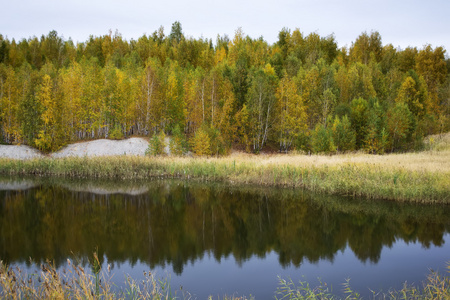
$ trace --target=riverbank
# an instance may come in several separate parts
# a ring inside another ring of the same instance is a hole
[[[23,160],[0,159],[0,173],[12,175],[58,176],[84,178],[116,178],[124,180],[143,179],[151,177],[192,179],[208,181],[223,181],[238,184],[245,184],[302,188],[315,192],[381,199],[427,203],[450,203],[450,153],[446,151],[415,154],[402,154],[383,156],[371,156],[362,154],[327,156],[307,156],[291,155],[257,156],[240,154],[221,158],[153,157],[120,156],[102,157],[70,157],[57,159],[47,158]]]
[[[343,154],[330,156],[320,155],[254,155],[235,153],[229,156],[216,158],[163,156],[153,157],[132,155],[98,156],[69,156],[58,158],[45,157],[23,160],[0,158],[0,174],[19,175],[57,176],[84,178],[113,178],[126,180],[155,178],[175,178],[229,182],[235,184],[244,184],[301,188],[314,192],[380,199],[425,203],[450,203],[450,133],[436,140],[432,139],[427,151],[414,153],[379,155],[371,155],[360,153]]]

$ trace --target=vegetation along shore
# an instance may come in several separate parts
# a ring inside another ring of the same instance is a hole
[[[257,155],[237,153],[222,157],[205,157],[169,156],[165,155],[127,156],[44,158],[25,160],[0,159],[0,174],[76,177],[81,178],[119,178],[124,179],[167,178],[178,178],[211,181],[222,181],[234,184],[246,184],[302,188],[316,192],[382,199],[426,203],[450,203],[450,133],[439,137],[430,137],[426,143],[427,151],[398,154],[372,155],[361,153],[354,153],[331,155],[311,155],[291,154]]]

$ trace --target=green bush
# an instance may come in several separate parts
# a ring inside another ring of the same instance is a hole
[[[166,148],[165,137],[166,137],[164,131],[162,131],[158,134],[154,134],[152,138],[150,139],[148,148],[147,149],[145,153],[147,155],[155,156],[158,155],[164,155],[165,153],[165,146]]]
[[[332,133],[333,141],[338,151],[350,151],[355,149],[356,136],[355,132],[351,129],[351,124],[346,114],[340,119],[337,115],[335,118],[332,127]]]
[[[332,135],[331,130],[330,130],[326,128],[321,124],[317,124],[319,125],[316,125],[315,129],[312,133],[311,140],[312,146],[312,150],[317,153],[325,153],[334,152],[336,149],[334,144]]]
[[[301,131],[294,141],[294,146],[295,150],[300,151],[307,152],[311,151],[311,136],[309,131],[305,132],[306,131]]]
[[[116,140],[120,140],[124,138],[124,134],[123,133],[120,125],[116,125],[111,131],[110,136],[109,134],[110,139]]]
[[[207,132],[210,140],[210,144],[211,154],[217,156],[221,155],[225,155],[230,151],[231,145],[226,142],[223,135],[219,129],[214,127],[207,128]]]
[[[178,155],[178,156],[182,155],[186,153],[188,149],[187,141],[186,141],[184,133],[183,133],[178,125],[176,125],[174,129],[172,131],[172,137],[170,140],[169,144],[170,154],[173,155]]]

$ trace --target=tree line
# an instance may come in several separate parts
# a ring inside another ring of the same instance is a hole
[[[363,33],[348,47],[338,48],[334,35],[322,37],[314,32],[306,36],[299,30],[281,29],[276,43],[270,45],[262,37],[255,39],[245,35],[241,29],[236,30],[234,37],[218,36],[215,43],[210,39],[185,37],[180,23],[175,21],[167,37],[162,26],[151,35],[144,35],[137,40],[126,41],[118,32],[91,37],[85,42],[74,43],[71,39],[66,40],[56,32],[17,41],[0,35],[0,142],[7,144],[26,144],[44,151],[54,151],[68,143],[88,139],[129,137],[133,135],[155,137],[167,134],[175,136],[181,153],[190,149],[198,154],[219,155],[228,153],[232,147],[257,153],[267,148],[282,151],[342,152],[362,149],[369,153],[380,153],[420,148],[425,135],[448,131],[450,127],[450,60],[445,55],[446,49],[426,45],[421,49],[410,47],[403,49],[383,44],[379,32]]]

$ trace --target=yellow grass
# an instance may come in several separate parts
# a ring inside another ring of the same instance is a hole
[[[335,166],[353,164],[379,167],[383,169],[399,169],[411,171],[422,171],[445,174],[450,172],[450,133],[443,135],[436,135],[427,138],[426,143],[428,148],[430,138],[434,141],[431,149],[420,152],[378,155],[372,155],[361,152],[332,155],[309,155],[291,154],[261,155],[251,155],[237,152],[232,154],[228,159],[240,161],[248,161],[263,165],[287,165],[308,168],[312,167]]]
[[[384,168],[391,169],[398,168],[413,171],[423,171],[440,173],[444,173],[450,171],[450,151],[427,151],[418,153],[393,154],[379,155],[371,155],[363,153],[357,153],[341,154],[329,156],[321,155],[294,155],[296,154],[262,156],[254,157],[242,155],[233,155],[232,158],[240,160],[249,160],[262,165],[288,165],[309,168],[309,167],[336,166],[348,164],[352,164],[365,165],[369,166],[374,165]]]

